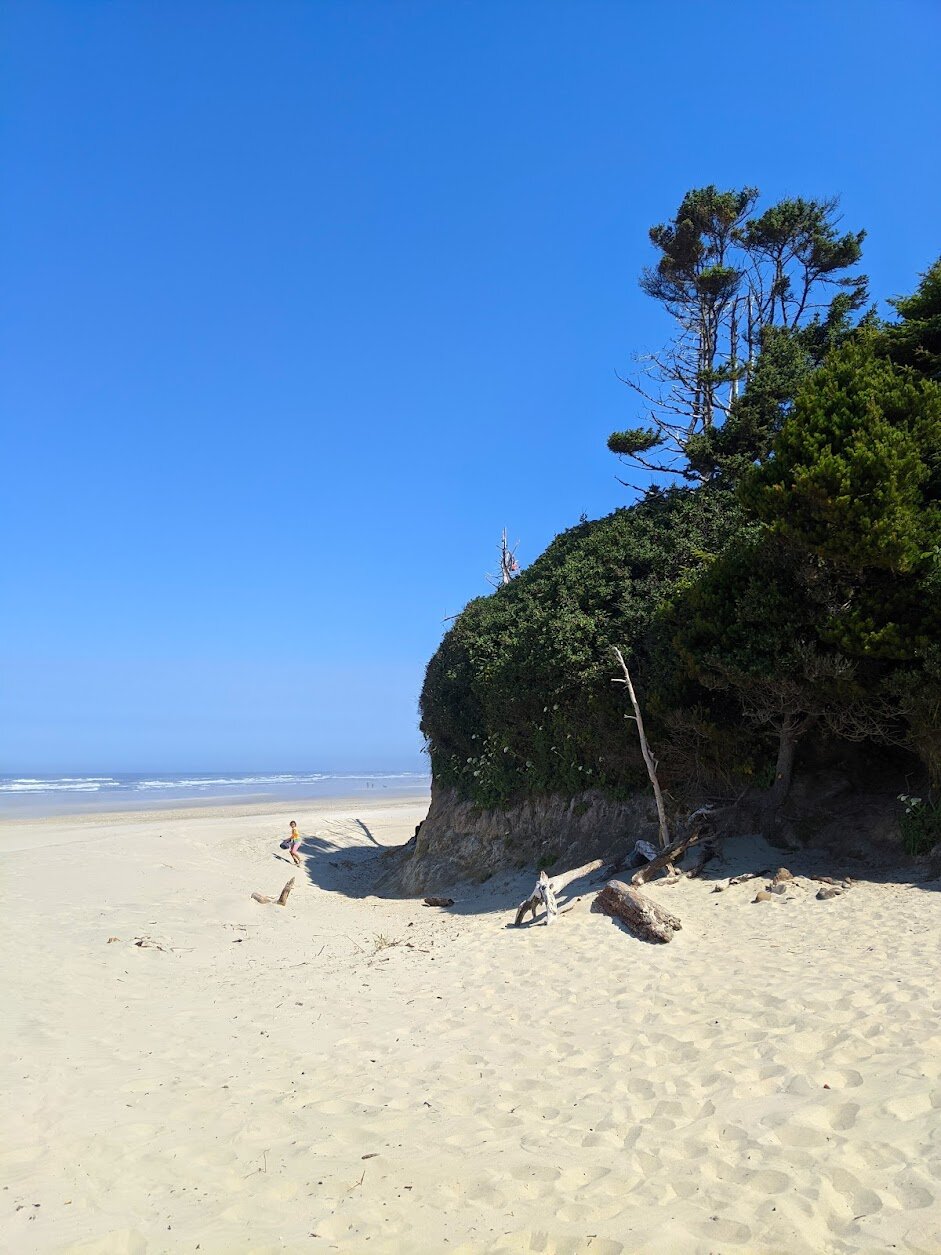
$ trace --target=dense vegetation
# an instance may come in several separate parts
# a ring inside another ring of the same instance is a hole
[[[615,796],[633,790],[645,780],[622,690],[614,685],[613,644],[624,649],[641,692],[664,777],[676,797],[754,785],[776,807],[785,799],[801,738],[905,747],[935,788],[941,778],[941,260],[928,271],[914,295],[893,302],[899,318],[883,324],[871,312],[860,317],[866,280],[848,272],[859,260],[863,234],[838,235],[832,202],[786,201],[752,218],[756,192],[689,192],[673,220],[650,233],[662,256],[642,285],[675,315],[678,338],[656,358],[666,391],[655,397],[640,383],[651,425],[612,435],[610,448],[641,466],[674,472],[679,487],[650,486],[637,504],[565,532],[518,579],[466,606],[428,666],[421,717],[436,780],[487,806],[548,792],[572,796],[592,786]],[[924,790],[920,820],[936,805]]]

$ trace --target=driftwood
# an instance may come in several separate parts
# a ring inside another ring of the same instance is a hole
[[[657,857],[657,848],[645,841],[638,840],[632,849],[619,856],[613,863],[605,867],[598,879],[607,880],[616,879],[621,872],[628,868],[635,868],[639,865],[637,861],[638,857],[641,861],[640,865],[644,865]]]
[[[701,846],[697,859],[694,865],[686,871],[687,878],[697,878],[702,872],[705,865],[717,857],[717,852],[715,846],[711,843],[707,843]]]
[[[633,876],[631,882],[634,886],[646,883],[659,871],[666,868],[670,877],[675,875],[673,864],[679,860],[691,846],[697,845],[703,834],[704,826],[697,823],[686,837],[678,839],[664,849],[657,857],[637,871]],[[701,870],[701,864],[696,873]]]
[[[454,899],[449,897],[439,897],[431,896],[423,898],[423,904],[430,907],[438,907],[445,908],[454,905]]]
[[[293,876],[285,885],[277,898],[261,894],[257,892],[253,892],[251,896],[253,900],[262,904],[276,904],[280,906],[285,906],[289,896],[294,886],[295,880]]]
[[[770,872],[769,867],[759,871],[746,872],[730,878],[728,882],[729,887],[743,883],[756,878],[763,878],[769,876]]]
[[[620,881],[614,880],[608,882],[595,899],[591,909],[619,919],[635,936],[645,941],[665,943],[672,939],[673,933],[681,929],[681,922],[677,918],[637,891]]]
[[[558,913],[557,895],[570,884],[602,868],[606,861],[602,859],[596,859],[579,867],[549,878],[545,869],[541,872],[531,895],[520,904],[516,912],[515,926],[519,926],[523,921],[528,910],[534,920],[539,906],[545,905],[547,914],[546,923],[552,923]]]
[[[602,859],[595,859],[575,869],[557,875],[553,875],[550,882],[553,892],[557,895],[571,883],[601,869],[606,861]]]
[[[545,905],[547,914],[546,925],[551,924],[559,913],[552,884],[545,870],[541,870],[535,886],[530,897],[521,902],[517,910],[515,925],[519,926],[522,922],[527,911],[531,911],[534,920],[539,905]]]

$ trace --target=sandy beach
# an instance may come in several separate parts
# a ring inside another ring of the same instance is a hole
[[[590,887],[575,884],[557,925],[510,929],[515,904],[532,888],[532,871],[450,888],[456,902],[448,911],[370,894],[383,849],[408,839],[428,804],[418,797],[258,809],[251,806],[2,824],[2,1081],[5,1100],[0,1206],[3,1249],[13,1252],[341,1252],[746,1253],[941,1252],[941,885],[848,869],[859,881],[843,896],[822,902],[808,880],[772,901],[753,904],[756,881],[713,893],[715,882],[749,866],[814,867],[754,843],[728,843],[725,863],[701,879],[649,890],[684,922],[669,946],[645,945],[590,908]],[[306,836],[295,889],[285,909],[252,901],[253,890],[276,895],[294,870],[276,844],[293,816]]]

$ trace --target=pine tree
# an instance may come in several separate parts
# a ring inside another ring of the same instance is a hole
[[[756,188],[721,191],[713,185],[686,193],[673,219],[650,228],[650,240],[660,253],[657,264],[642,271],[641,289],[663,304],[678,328],[672,342],[661,351],[646,356],[643,375],[624,380],[643,402],[646,425],[612,433],[607,448],[649,470],[702,480],[715,471],[715,456],[709,457],[716,432],[736,414],[756,377],[759,354],[772,346],[771,331],[786,332],[801,355],[866,302],[866,276],[846,274],[860,261],[864,232],[839,234],[835,200],[785,199],[756,217],[749,217],[759,198]],[[739,426],[739,446],[750,422]]]
[[[934,381],[941,382],[941,257],[921,276],[921,282],[915,293],[908,297],[897,298],[890,302],[900,315],[900,322],[884,329],[881,343],[885,352],[897,363],[910,366]]]
[[[836,351],[806,381],[775,443],[774,456],[743,482],[743,498],[760,518],[792,542],[857,571],[877,567],[900,575],[920,568],[941,542],[941,388],[876,354],[874,337],[866,335]]]

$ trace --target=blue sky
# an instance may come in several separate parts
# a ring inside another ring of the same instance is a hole
[[[885,3],[496,3],[28,2],[3,4],[0,338],[2,342],[3,709],[0,768],[8,771],[387,768],[420,765],[416,704],[424,668],[451,614],[484,590],[504,524],[526,564],[582,513],[597,517],[628,501],[604,438],[637,417],[616,373],[666,337],[665,321],[635,280],[650,257],[646,228],[670,215],[689,186],[758,184],[764,197],[841,195],[845,226],[869,231],[864,260],[877,297],[908,291],[941,249],[938,66],[941,8],[932,0]]]

